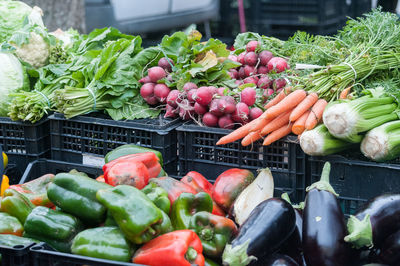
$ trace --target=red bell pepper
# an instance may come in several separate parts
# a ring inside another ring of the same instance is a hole
[[[172,206],[175,201],[179,196],[181,193],[185,192],[189,193],[196,194],[197,192],[194,188],[175,179],[170,177],[160,177],[158,178],[154,178],[150,179],[149,183],[153,183],[167,191],[169,200],[170,200]]]
[[[203,250],[202,244],[200,239],[195,232],[188,230],[180,230],[172,232],[160,236],[143,245],[135,254],[132,261],[134,263],[143,264],[151,266],[189,266],[194,264],[201,266],[205,266],[205,260],[202,254]]]
[[[104,175],[101,175],[97,177],[96,180],[100,182],[105,182]]]
[[[226,211],[228,211],[235,200],[240,193],[249,185],[250,185],[255,178],[252,172],[244,169],[232,168],[222,173],[217,179],[214,184],[212,193],[212,197],[218,205]]]
[[[143,163],[139,162],[131,162],[127,161],[125,162],[121,162],[115,165],[108,169],[107,174],[107,183],[112,186],[123,185],[123,184],[133,186],[139,189],[143,188],[148,184],[149,178],[149,171]]]

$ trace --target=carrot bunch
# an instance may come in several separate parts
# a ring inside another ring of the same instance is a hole
[[[274,142],[291,133],[298,135],[302,134],[306,130],[311,130],[321,121],[323,112],[328,102],[323,99],[319,99],[317,93],[311,93],[307,95],[306,91],[302,90],[291,91],[289,86],[282,91],[265,106],[266,111],[258,118],[232,132],[226,136],[222,137],[216,144],[221,145],[233,142],[239,139],[243,139],[241,143],[243,146],[247,146],[264,137],[263,145],[269,145]]]

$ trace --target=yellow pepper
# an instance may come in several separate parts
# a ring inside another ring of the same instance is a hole
[[[2,153],[3,157],[3,161],[4,169],[8,164],[8,157],[7,156],[4,152]]]
[[[3,175],[3,177],[0,189],[0,196],[4,196],[3,195],[5,191],[9,186],[9,178],[5,175]]]

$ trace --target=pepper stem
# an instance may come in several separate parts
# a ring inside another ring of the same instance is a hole
[[[308,192],[313,189],[324,190],[330,192],[336,196],[337,197],[339,196],[332,187],[329,182],[329,178],[331,166],[329,162],[326,162],[324,165],[322,172],[320,181],[317,182],[308,187],[307,187],[306,191]]]
[[[359,219],[354,216],[350,216],[350,217],[347,224],[349,235],[345,236],[344,240],[347,242],[351,242],[355,247],[360,248],[365,246],[370,247],[374,246],[373,245],[372,237],[372,227],[370,219],[370,214],[366,215],[364,219],[360,221]]]
[[[197,257],[198,253],[197,252],[194,248],[190,247],[189,247],[185,255],[186,259],[191,263],[195,261]]]
[[[224,265],[235,266],[244,266],[250,264],[253,260],[257,260],[258,259],[254,256],[250,256],[247,254],[247,250],[250,243],[250,239],[241,245],[237,245],[239,246],[232,247],[232,245],[226,245],[224,252],[222,256],[223,263]]]
[[[200,238],[201,238],[207,241],[211,241],[213,238],[213,230],[209,228],[204,228],[206,229],[201,230],[200,234]]]

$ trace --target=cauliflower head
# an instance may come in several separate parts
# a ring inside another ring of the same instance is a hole
[[[18,57],[21,60],[28,63],[34,67],[37,68],[41,67],[47,64],[49,58],[50,52],[50,47],[48,43],[44,40],[42,36],[32,31],[30,34],[29,42],[21,45],[22,46],[13,45],[16,50],[15,53]]]

